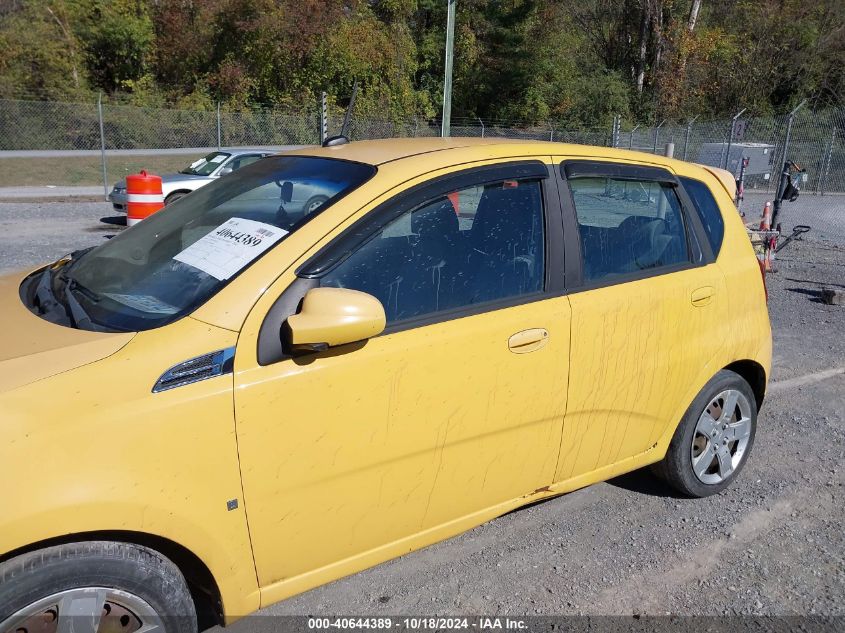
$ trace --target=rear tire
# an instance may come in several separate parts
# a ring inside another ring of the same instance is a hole
[[[721,370],[707,383],[688,408],[672,439],[664,459],[652,467],[653,471],[676,490],[690,497],[704,497],[719,493],[728,487],[746,464],[754,442],[757,423],[756,399],[750,386],[740,375],[728,370]]]
[[[136,545],[103,541],[93,541],[54,546],[18,556],[0,564],[0,633],[13,633],[31,628],[41,631],[59,630],[59,619],[74,613],[76,629],[92,628],[95,621],[100,625],[93,630],[118,630],[130,633],[149,624],[160,624],[167,633],[197,633],[197,620],[195,606],[185,579],[175,564],[152,549]]]

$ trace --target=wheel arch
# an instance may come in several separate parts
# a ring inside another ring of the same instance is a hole
[[[760,362],[746,358],[732,361],[727,365],[716,371],[712,371],[714,367],[719,367],[724,360],[707,368],[703,369],[698,379],[690,388],[687,397],[682,400],[685,404],[679,406],[676,414],[671,419],[675,421],[668,424],[658,436],[649,450],[653,450],[653,458],[655,462],[663,459],[673,436],[687,411],[699,393],[720,370],[730,370],[744,379],[750,386],[759,412],[763,404],[767,382],[767,377],[765,368]]]
[[[742,377],[749,384],[754,394],[758,412],[762,407],[765,396],[767,380],[766,371],[762,365],[756,361],[748,359],[734,361],[723,369],[732,371]]]
[[[324,202],[328,200],[331,197],[324,194],[316,194],[311,196],[306,199],[306,206],[315,200],[319,199]]]
[[[200,631],[215,625],[225,625],[225,619],[221,593],[213,574],[201,558],[185,546],[164,537],[142,532],[119,530],[108,530],[71,533],[35,542],[0,555],[0,564],[19,555],[30,553],[47,547],[87,541],[110,541],[142,546],[152,549],[169,559],[177,566],[185,578],[196,608],[198,623]]]
[[[176,194],[186,195],[191,193],[195,190],[182,188],[179,188],[167,193],[164,197],[165,201],[172,196]]]

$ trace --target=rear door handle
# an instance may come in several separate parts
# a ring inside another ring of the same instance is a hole
[[[715,292],[715,289],[711,286],[704,286],[694,290],[691,295],[691,301],[694,306],[699,307],[705,306],[710,303]]]
[[[508,340],[508,346],[511,352],[519,354],[531,352],[539,349],[546,345],[549,339],[549,334],[547,330],[543,328],[533,328],[514,333]]]

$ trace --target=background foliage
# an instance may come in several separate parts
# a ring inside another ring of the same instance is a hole
[[[355,114],[403,119],[411,115],[437,118],[441,100],[446,0],[0,0],[0,97],[88,102],[101,90],[111,101],[146,106],[170,105],[187,109],[212,109],[219,100],[228,111],[263,106],[313,110],[322,90],[329,92],[335,106],[344,106],[356,77],[361,88]],[[806,98],[813,107],[845,106],[845,1],[834,0],[458,0],[453,116],[516,120],[531,123],[552,119],[573,127],[607,124],[617,112],[630,122],[731,114],[746,106],[755,114],[781,113]]]

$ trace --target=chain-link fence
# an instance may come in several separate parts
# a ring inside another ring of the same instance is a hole
[[[104,104],[0,100],[0,186],[38,184],[43,181],[58,185],[103,183],[105,189],[116,179],[145,165],[157,171],[174,170],[193,155],[221,147],[248,146],[273,147],[319,143],[321,134],[320,111],[282,112],[267,109],[237,112],[183,110]],[[806,168],[806,180],[802,184],[802,202],[806,207],[808,195],[817,198],[814,214],[835,234],[845,238],[845,109],[814,111],[800,107],[788,115],[761,117],[739,113],[732,119],[706,121],[695,119],[685,122],[665,121],[655,125],[623,125],[618,116],[610,126],[574,129],[553,121],[531,125],[474,118],[452,118],[451,136],[519,138],[607,146],[661,154],[673,143],[674,157],[728,169],[738,176],[742,159],[749,159],[745,182],[749,197],[773,195],[785,158]],[[428,137],[440,135],[439,122],[416,116],[400,122],[352,117],[349,134],[353,140],[396,137]],[[343,114],[335,111],[329,118],[329,135],[339,133]]]

